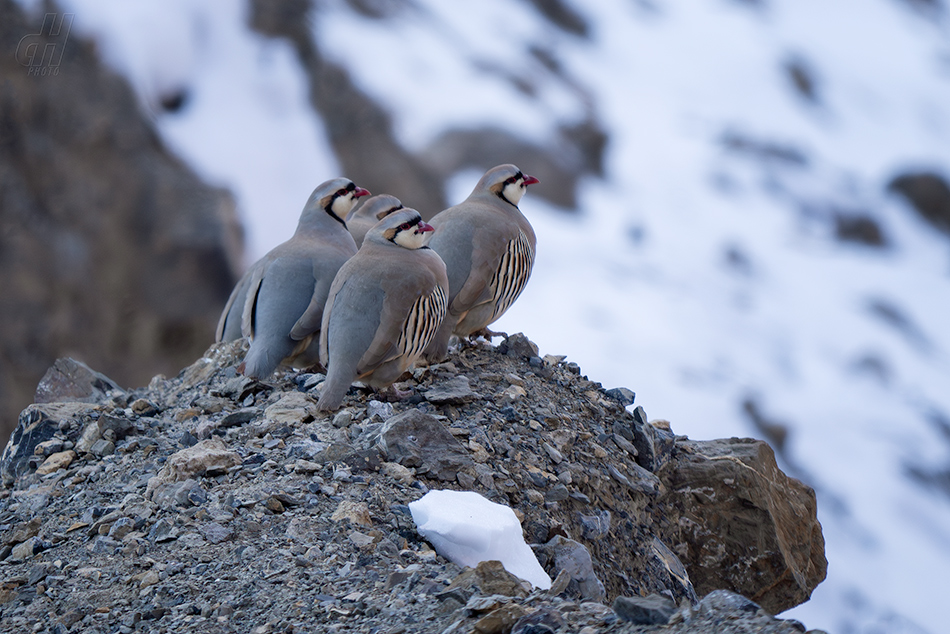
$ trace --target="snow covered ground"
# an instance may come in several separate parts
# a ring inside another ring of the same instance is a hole
[[[808,603],[785,614],[831,632],[941,632],[946,625],[941,607],[950,563],[950,496],[921,486],[908,476],[908,467],[948,468],[950,445],[933,421],[950,416],[950,244],[885,189],[898,170],[920,166],[947,172],[950,167],[950,22],[911,7],[928,5],[901,0],[708,0],[602,0],[568,3],[589,25],[588,37],[567,34],[542,17],[529,2],[490,0],[467,4],[422,0],[404,3],[382,22],[356,14],[344,0],[323,1],[313,28],[323,53],[348,67],[360,88],[392,108],[396,133],[406,147],[418,150],[446,128],[490,124],[541,142],[560,124],[592,114],[610,134],[604,179],[583,179],[578,213],[553,208],[530,191],[520,206],[538,231],[538,258],[531,282],[520,300],[497,325],[500,330],[523,331],[547,353],[569,355],[593,381],[632,388],[651,417],[669,419],[675,431],[696,438],[760,435],[741,406],[751,398],[766,417],[790,428],[782,466],[816,488],[829,559],[828,577]],[[310,190],[339,169],[308,101],[306,79],[289,45],[262,37],[246,28],[247,7],[229,0],[59,0],[64,10],[76,13],[74,32],[96,38],[107,61],[129,77],[165,141],[210,182],[232,188],[245,217],[252,260],[289,236]],[[882,249],[835,241],[833,214],[862,212],[878,221],[890,245]],[[449,183],[449,200],[465,197],[480,174],[463,171]],[[803,68],[815,81],[812,99],[794,90],[787,67]],[[190,97],[181,111],[167,114],[156,106],[164,94],[184,88]],[[528,53],[531,46],[547,50],[562,66],[559,76]],[[517,90],[511,77],[529,83],[534,93]]]

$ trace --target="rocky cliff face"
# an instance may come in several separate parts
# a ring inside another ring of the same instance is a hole
[[[739,439],[702,442],[675,435],[666,421],[648,421],[642,407],[628,412],[629,389],[605,390],[560,357],[540,357],[534,344],[517,334],[494,346],[465,347],[445,363],[418,369],[396,386],[413,394],[402,402],[382,402],[370,391],[353,387],[341,411],[329,416],[316,412],[314,397],[322,376],[282,371],[265,383],[235,374],[245,342],[217,345],[174,378],[155,377],[146,388],[124,391],[83,365],[62,360],[45,377],[40,389],[48,402],[28,406],[0,462],[4,486],[0,503],[0,629],[17,632],[38,621],[56,633],[80,631],[231,631],[532,632],[802,632],[801,624],[769,616],[806,600],[826,571],[813,490],[781,473],[767,444]],[[415,530],[406,504],[437,488],[472,490],[513,508],[554,585],[549,591],[533,591],[494,562],[463,569],[439,557]]]
[[[17,413],[30,402],[39,379],[57,357],[67,355],[83,359],[125,385],[144,384],[155,372],[174,372],[201,353],[210,343],[217,316],[230,291],[241,256],[240,235],[229,194],[207,186],[162,146],[125,82],[100,65],[93,47],[65,29],[29,22],[13,0],[0,0],[0,181],[0,269],[4,278],[0,299],[0,438],[5,440],[15,424]]]

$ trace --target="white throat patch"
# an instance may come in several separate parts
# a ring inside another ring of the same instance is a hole
[[[398,231],[393,240],[397,244],[402,247],[412,250],[418,249],[424,247],[429,241],[432,235],[431,231],[424,232],[419,230],[418,225],[415,225],[407,230]]]
[[[511,183],[508,183],[503,189],[502,194],[507,201],[516,206],[517,206],[525,193],[527,188],[523,179],[519,179]]]
[[[330,207],[331,212],[339,219],[345,221],[347,216],[354,206],[357,199],[354,195],[354,192],[347,192],[346,195],[336,197]]]

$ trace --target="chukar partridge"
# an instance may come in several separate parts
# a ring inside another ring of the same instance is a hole
[[[356,244],[344,225],[344,219],[358,198],[370,194],[345,177],[325,181],[313,191],[302,212],[296,231],[290,239],[276,247],[248,269],[233,291],[222,313],[216,333],[216,341],[230,341],[246,335],[250,340],[249,350],[238,370],[251,377],[263,378],[269,375],[284,361],[292,362],[305,353],[319,331],[326,299],[332,280],[343,263],[357,252]],[[300,359],[307,363],[316,362],[314,345],[309,359]]]
[[[395,212],[379,221],[366,235],[360,251],[342,266],[332,285],[322,323],[320,339],[320,356],[328,372],[318,406],[322,410],[338,409],[352,381],[358,380],[377,388],[389,386],[417,360],[442,321],[447,306],[448,281],[441,257],[425,245],[434,231],[416,210],[406,208]]]
[[[437,214],[430,222],[435,229],[430,245],[445,261],[449,282],[449,308],[441,326],[425,351],[425,359],[436,363],[446,358],[450,336],[467,337],[484,329],[499,318],[520,295],[530,275],[535,257],[536,237],[530,223],[517,207],[529,185],[539,182],[537,178],[523,174],[516,166],[504,163],[487,171],[464,201]]]

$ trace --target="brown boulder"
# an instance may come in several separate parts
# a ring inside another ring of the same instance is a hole
[[[728,589],[748,597],[773,614],[786,610],[807,600],[813,590],[825,577],[827,569],[822,532],[816,516],[817,507],[814,490],[780,471],[769,444],[758,440],[733,438],[708,441],[677,440],[671,461],[657,473],[664,486],[654,516],[666,543],[673,544],[698,594],[703,595],[717,589]]]

